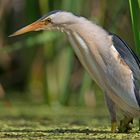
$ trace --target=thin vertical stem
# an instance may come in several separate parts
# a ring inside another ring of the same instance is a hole
[[[131,17],[133,31],[135,44],[136,46],[136,50],[139,56],[140,56],[140,46],[139,48],[140,42],[139,32],[140,28],[139,29],[140,16],[139,18],[140,14],[139,16],[140,10],[139,6],[140,4],[140,0],[139,1],[135,0],[129,0],[129,4]]]
[[[73,65],[73,62],[74,56],[73,52],[71,48],[68,48],[67,52],[68,50],[68,60],[66,68],[67,68],[66,71],[65,79],[64,83],[62,87],[62,91],[60,96],[60,100],[61,104],[66,105],[68,104],[68,102],[70,94],[69,91],[70,93],[69,88],[68,84],[69,86],[69,84],[71,73]]]
[[[84,74],[82,82],[83,82],[81,87],[79,99],[79,105],[84,105],[85,104],[84,97],[85,93],[91,86],[92,80],[87,73],[88,72],[84,72]]]

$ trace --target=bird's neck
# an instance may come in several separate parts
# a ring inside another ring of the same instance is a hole
[[[87,40],[85,41],[89,44],[87,45],[92,47],[95,46],[99,46],[96,48],[99,48],[103,50],[106,46],[110,46],[111,45],[111,41],[109,41],[108,34],[103,28],[92,22],[83,17],[77,17],[75,18],[76,22],[71,24],[64,24],[60,26],[57,26],[56,29],[62,32],[64,32],[69,35],[71,35],[75,34],[81,38],[83,39],[81,40]]]

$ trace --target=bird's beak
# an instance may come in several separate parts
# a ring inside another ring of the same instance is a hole
[[[45,22],[41,21],[37,21],[35,22],[20,29],[14,33],[8,36],[11,37],[19,35],[32,31],[37,31],[43,29],[43,27],[47,24]]]

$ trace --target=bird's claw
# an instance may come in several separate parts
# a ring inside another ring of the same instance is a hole
[[[133,124],[133,119],[131,118],[126,118],[126,117],[120,121],[120,124],[118,128],[118,132],[122,133],[126,133],[130,131],[131,129],[132,131],[132,128],[131,124]]]

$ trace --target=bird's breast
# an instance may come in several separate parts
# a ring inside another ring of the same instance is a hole
[[[75,32],[71,32],[73,33],[68,33],[68,37],[71,44],[77,56],[84,67],[90,75],[91,76],[93,80],[95,80],[97,84],[101,87],[104,85],[103,80],[102,81],[103,76],[101,70],[101,69],[96,61],[96,59],[92,58],[95,56],[92,56],[91,52],[88,45],[80,35]]]

